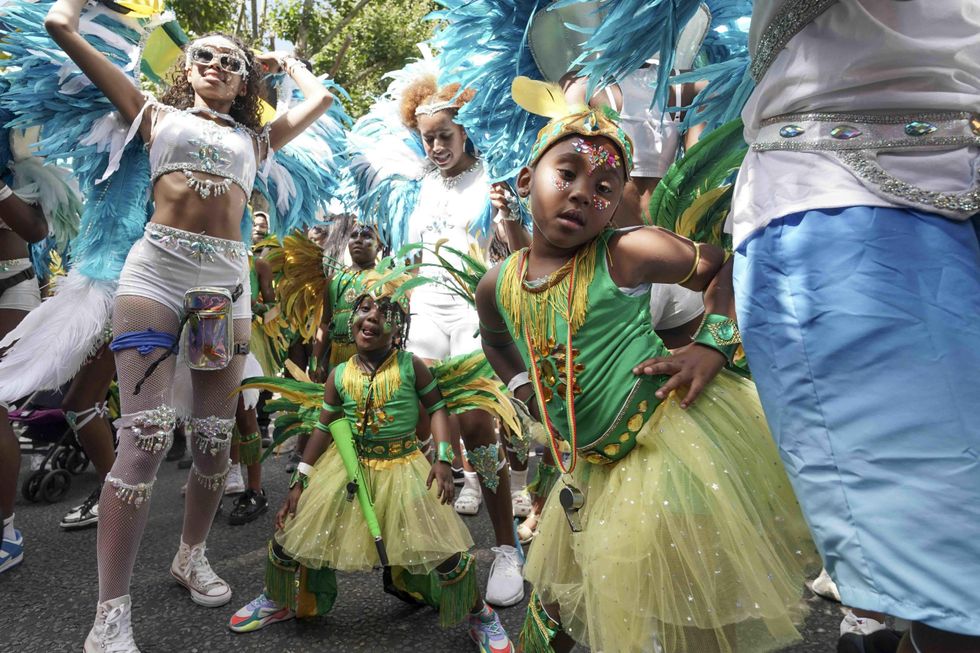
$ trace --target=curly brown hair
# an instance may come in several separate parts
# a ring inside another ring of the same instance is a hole
[[[262,88],[262,75],[257,71],[254,57],[248,46],[236,36],[218,32],[212,32],[201,37],[219,36],[232,42],[240,49],[246,58],[249,74],[246,80],[246,94],[236,96],[229,113],[237,122],[258,133],[262,128],[262,106],[260,100]],[[184,59],[180,58],[173,66],[169,74],[171,84],[160,99],[161,103],[180,109],[187,109],[194,106],[195,93],[188,77]]]
[[[415,113],[416,109],[421,105],[449,101],[455,99],[454,106],[451,110],[453,115],[468,102],[475,97],[476,92],[471,89],[460,90],[460,83],[453,83],[439,88],[435,76],[427,75],[415,80],[404,90],[401,101],[400,111],[403,124],[410,129],[418,132],[418,118]]]

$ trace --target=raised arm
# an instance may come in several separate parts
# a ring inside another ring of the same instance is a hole
[[[317,120],[331,105],[333,97],[323,86],[320,80],[297,58],[290,56],[279,57],[273,54],[256,55],[256,60],[265,66],[269,73],[275,73],[282,70],[290,76],[304,96],[304,100],[270,123],[270,145],[273,150],[277,150],[295,138]]]
[[[4,182],[0,181],[0,221],[4,222],[10,227],[12,231],[25,240],[30,243],[38,242],[44,239],[48,234],[48,228],[47,223],[39,207],[25,202],[13,192]]]
[[[145,98],[133,79],[127,75],[81,36],[79,32],[79,20],[81,11],[87,0],[57,0],[49,11],[45,21],[45,27],[52,38],[92,82],[116,108],[127,123],[132,123],[144,105]],[[140,132],[146,142],[149,137],[149,118],[145,116]]]

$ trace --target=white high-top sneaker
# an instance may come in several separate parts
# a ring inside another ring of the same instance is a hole
[[[224,605],[230,601],[232,593],[230,586],[213,571],[205,555],[206,546],[203,542],[192,547],[181,541],[180,548],[175,556],[171,568],[171,574],[179,583],[188,589],[194,602],[207,607],[218,607]]]
[[[125,595],[98,604],[95,622],[86,639],[84,646],[84,653],[140,653],[133,637],[131,622],[131,595]]]

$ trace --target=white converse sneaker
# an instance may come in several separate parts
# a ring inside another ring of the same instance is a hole
[[[530,513],[532,508],[532,502],[528,493],[522,490],[512,492],[512,502],[513,516],[521,518],[527,517]]]
[[[131,598],[128,594],[120,597],[99,603],[97,607],[96,620],[84,643],[84,653],[140,653],[133,637],[131,622]]]
[[[240,464],[232,464],[225,482],[224,495],[234,495],[243,493],[245,490],[245,486]]]
[[[229,602],[232,594],[230,586],[213,571],[205,555],[206,545],[202,543],[192,547],[181,541],[180,547],[173,561],[171,568],[171,574],[179,583],[188,589],[194,602],[207,607],[219,607]]]
[[[523,563],[519,553],[513,546],[506,545],[490,548],[496,556],[490,570],[485,599],[488,603],[502,607],[512,606],[521,602],[524,597]]]

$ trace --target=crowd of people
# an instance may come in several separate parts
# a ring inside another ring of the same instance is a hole
[[[61,519],[66,531],[97,526],[98,603],[84,651],[138,652],[129,589],[163,459],[189,461],[183,522],[170,573],[201,607],[227,606],[233,590],[211,567],[207,536],[224,495],[235,496],[230,524],[249,525],[269,509],[261,468],[272,453],[287,452],[292,477],[267,539],[265,567],[227,624],[237,634],[329,613],[338,595],[336,573],[383,571],[385,593],[436,609],[444,629],[463,623],[481,653],[570,651],[577,643],[597,652],[763,653],[799,642],[805,586],[844,603],[840,653],[975,653],[980,650],[980,409],[971,381],[980,371],[980,11],[972,0],[933,3],[886,0],[717,2],[444,0],[436,52],[393,73],[391,86],[355,125],[308,63],[287,53],[258,53],[230,33],[189,39],[158,99],[136,83],[143,29],[163,22],[141,3],[0,1],[0,24],[11,31],[0,73],[0,173],[0,575],[30,572],[31,535],[14,526],[21,449],[8,415],[33,391],[59,389],[66,422],[96,471],[99,486]],[[467,521],[484,506],[495,538],[487,585],[480,587]],[[508,634],[494,609],[521,604],[530,590],[524,627]],[[70,101],[92,132],[53,136]],[[56,320],[65,344],[45,349],[44,325]],[[50,273],[50,250],[62,253],[68,273]]]

